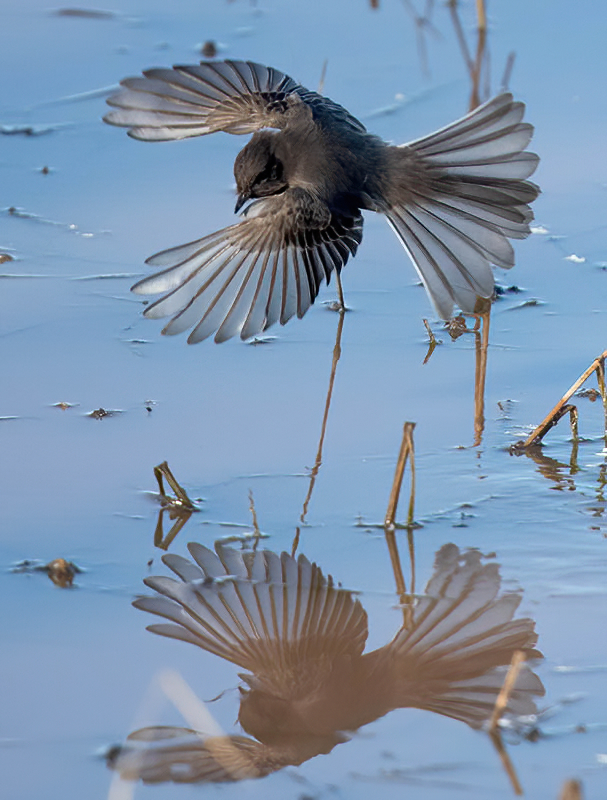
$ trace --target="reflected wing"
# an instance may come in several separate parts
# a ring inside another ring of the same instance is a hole
[[[252,205],[245,220],[194,242],[159,253],[146,261],[151,265],[166,267],[162,271],[140,281],[131,289],[138,294],[168,293],[145,310],[145,316],[152,318],[173,317],[163,330],[164,334],[176,334],[193,327],[187,342],[196,343],[215,333],[215,342],[222,342],[238,334],[244,340],[265,330],[278,321],[283,325],[295,314],[301,318],[314,301],[323,280],[328,282],[333,269],[340,271],[350,256],[355,254],[362,237],[362,217],[346,218],[331,217],[326,208],[326,227],[315,227],[307,222],[305,190],[290,190],[279,197],[265,199]]]
[[[434,574],[414,610],[411,624],[402,629],[388,647],[400,660],[401,704],[423,708],[459,719],[474,727],[480,727],[490,716],[514,651],[523,650],[528,658],[538,658],[542,656],[534,647],[537,640],[533,619],[512,619],[522,597],[517,593],[506,593],[498,597],[500,579],[497,563],[483,564],[477,550],[461,554],[456,545],[446,545],[437,552]],[[533,696],[544,695],[542,681],[524,664],[506,710],[515,714],[530,714],[536,711]]]
[[[129,135],[137,139],[155,141],[179,139],[221,131],[237,134],[247,134],[264,127],[284,128],[292,109],[303,108],[299,92],[305,97],[306,90],[289,77],[274,69],[246,61],[218,61],[167,68],[156,68],[145,71],[142,77],[127,78],[120,83],[124,88],[106,101],[116,109],[105,115],[104,120],[110,124],[129,128]]]
[[[526,238],[533,215],[529,205],[539,194],[538,187],[526,180],[535,170],[539,161],[538,156],[525,150],[533,134],[533,126],[522,122],[525,106],[505,93],[482,105],[462,119],[428,136],[393,150],[394,166],[403,176],[404,191],[396,190],[391,206],[386,213],[390,224],[408,253],[439,315],[448,320],[456,303],[464,312],[473,312],[478,297],[490,298],[495,284],[490,264],[508,268],[514,264],[514,252],[508,239]]]
[[[158,595],[136,599],[134,606],[172,621],[148,627],[153,632],[192,643],[248,670],[256,675],[256,685],[277,696],[293,697],[304,691],[304,686],[317,687],[320,671],[341,657],[361,655],[367,635],[367,614],[350,592],[334,587],[332,577],[325,578],[319,568],[301,555],[297,560],[285,553],[280,556],[270,551],[242,552],[216,544],[216,553],[196,543],[190,543],[189,549],[195,563],[176,555],[165,555],[162,560],[180,578],[154,577],[144,581]]]
[[[285,765],[278,760],[274,761],[268,749],[251,739],[240,736],[202,737],[193,729],[165,726],[153,726],[138,730],[130,734],[125,745],[112,751],[108,759],[108,766],[117,771],[124,780],[141,780],[145,783],[173,782],[178,783],[222,783],[262,777]]]

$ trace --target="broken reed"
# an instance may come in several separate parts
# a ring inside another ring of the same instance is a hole
[[[573,394],[581,387],[592,374],[596,372],[599,391],[603,403],[604,413],[604,432],[607,441],[607,395],[605,379],[605,360],[607,356],[607,350],[597,357],[574,383],[544,419],[524,441],[520,441],[513,445],[512,452],[520,451],[541,444],[543,438],[558,422],[563,416],[569,413],[571,422],[573,437],[577,440],[577,424],[578,414],[576,406],[568,403]]]

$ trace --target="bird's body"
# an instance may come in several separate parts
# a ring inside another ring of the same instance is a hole
[[[132,287],[137,293],[168,293],[145,310],[148,317],[174,316],[163,332],[176,333],[194,327],[188,341],[197,342],[214,333],[217,342],[239,333],[243,340],[295,315],[302,316],[314,301],[323,280],[329,281],[333,270],[340,271],[362,240],[362,210],[383,212],[411,258],[439,315],[449,318],[455,302],[463,311],[473,311],[478,297],[490,297],[493,290],[492,264],[508,268],[515,262],[508,238],[525,238],[533,215],[528,205],[537,195],[538,187],[526,180],[538,163],[537,155],[524,152],[533,132],[531,125],[521,122],[525,107],[504,93],[448,127],[405,146],[391,146],[370,133],[346,109],[272,69],[249,62],[227,61],[146,71],[143,78],[125,79],[122,91],[107,101],[116,108],[104,118],[108,123],[126,127],[134,138],[152,141],[178,139],[220,131],[254,134],[236,159],[237,211],[250,199],[243,221],[202,239],[153,255],[147,263],[166,268]]]
[[[365,653],[368,631],[367,615],[359,599],[305,558],[267,550],[241,551],[217,542],[215,552],[197,543],[188,545],[193,561],[171,553],[162,559],[177,577],[148,577],[144,582],[156,594],[138,598],[133,605],[164,620],[147,628],[157,634],[188,642],[243,668],[238,721],[245,733],[219,737],[191,729],[154,726],[133,732],[124,748],[118,751],[114,765],[125,778],[147,781],[220,782],[260,777],[288,765],[297,765],[348,740],[351,733],[395,709],[412,707],[431,711],[461,721],[478,730],[489,720],[514,651],[522,650],[528,659],[542,657],[535,647],[537,636],[531,618],[513,618],[522,596],[515,592],[501,593],[498,564],[484,563],[478,550],[461,553],[455,545],[444,545],[436,555],[434,572],[423,593],[411,600],[406,621],[389,643]],[[536,713],[534,698],[545,692],[537,676],[526,663],[517,677],[505,711],[513,716]]]

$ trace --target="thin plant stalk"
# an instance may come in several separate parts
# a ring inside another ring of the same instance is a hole
[[[489,732],[490,738],[500,758],[503,767],[511,783],[513,791],[516,796],[522,796],[524,793],[522,787],[511,759],[503,743],[500,732],[497,729]]]
[[[475,364],[475,387],[474,446],[480,446],[485,424],[485,393],[488,353],[490,322],[490,305],[487,311],[477,317],[478,326],[475,330],[476,359]]]
[[[491,731],[496,730],[500,719],[506,709],[520,672],[521,667],[525,659],[525,653],[521,650],[515,650],[512,656],[511,663],[505,678],[500,692],[497,697],[489,725]]]
[[[521,444],[517,445],[517,449],[523,449],[540,444],[543,438],[550,429],[555,426],[561,417],[575,407],[568,405],[568,401],[593,373],[596,373],[604,409],[605,425],[605,440],[607,446],[607,393],[605,389],[605,358],[607,358],[607,350],[597,357],[574,383],[544,419]]]
[[[343,303],[343,293],[340,291],[340,301],[342,305],[340,309],[335,343],[333,351],[331,370],[317,451],[315,461],[310,473],[310,478],[307,493],[303,503],[300,519],[301,524],[305,524],[309,506],[318,473],[322,464],[323,450],[326,431],[336,374],[337,365],[341,356],[341,343],[345,314],[345,307]],[[298,547],[300,535],[300,526],[298,526],[292,548],[292,557],[296,552]],[[339,286],[341,290],[341,282]]]

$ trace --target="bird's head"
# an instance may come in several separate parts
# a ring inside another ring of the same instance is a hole
[[[287,188],[288,184],[284,176],[284,166],[276,153],[277,135],[268,131],[263,131],[255,134],[251,140],[238,155],[235,161],[234,168],[238,197],[235,209],[236,214],[249,199],[268,197],[281,193]]]

